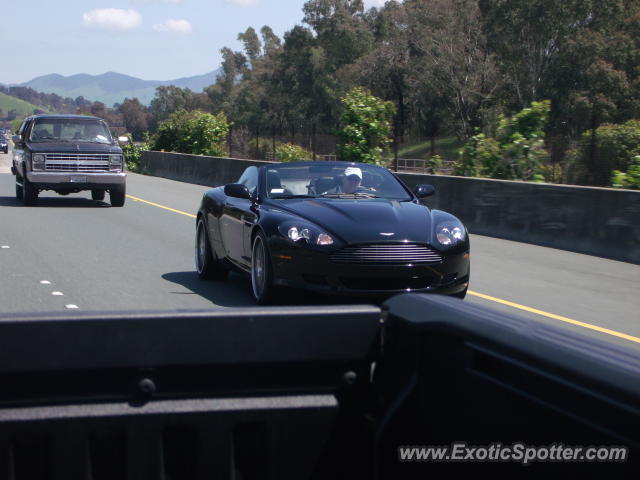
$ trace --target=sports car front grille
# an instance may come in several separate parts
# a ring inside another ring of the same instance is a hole
[[[399,278],[377,277],[360,278],[340,277],[341,282],[346,288],[357,290],[376,290],[380,291],[395,290],[414,290],[427,288],[434,284],[434,277],[430,276],[414,276],[416,277]]]
[[[332,262],[343,264],[372,265],[396,265],[419,264],[442,263],[442,257],[439,253],[428,246],[419,244],[379,244],[377,245],[362,245],[346,247],[332,254],[331,257]]]
[[[109,172],[109,155],[101,154],[46,154],[45,171],[72,172]]]

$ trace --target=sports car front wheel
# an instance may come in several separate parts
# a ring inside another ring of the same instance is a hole
[[[261,305],[265,305],[271,303],[275,298],[275,292],[276,288],[273,283],[273,270],[267,245],[266,239],[263,233],[259,232],[254,239],[252,251],[251,279],[253,296],[257,303]]]

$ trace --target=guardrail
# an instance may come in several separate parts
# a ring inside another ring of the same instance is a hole
[[[454,299],[430,295],[403,295],[389,300],[383,307],[359,306],[221,309],[208,312],[95,314],[78,316],[44,315],[0,318],[0,479],[227,479],[421,478],[451,476],[471,467],[476,477],[517,478],[570,471],[572,475],[601,473],[624,479],[638,472],[640,441],[640,356],[639,352],[558,326],[547,326]],[[519,442],[532,445],[620,445],[631,450],[628,461],[620,463],[537,463],[525,467],[516,462],[452,463],[398,461],[398,448],[404,445],[448,445],[457,440],[474,445]]]
[[[397,168],[399,172],[427,174],[452,175],[455,170],[455,161],[450,161],[448,160],[442,161],[442,165],[435,171],[429,160],[421,159],[417,159],[397,158]],[[389,161],[393,163],[393,160]]]

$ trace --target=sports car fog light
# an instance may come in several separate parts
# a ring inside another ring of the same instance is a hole
[[[317,245],[332,245],[333,243],[333,239],[330,235],[323,233],[322,233],[318,235],[317,242],[316,240]]]

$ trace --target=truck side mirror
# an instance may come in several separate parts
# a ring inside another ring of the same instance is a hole
[[[125,145],[129,143],[129,138],[126,136],[119,136],[118,139],[118,143],[122,145]]]
[[[13,135],[12,138],[12,140],[14,144],[18,144],[22,142],[22,138],[21,135]]]

